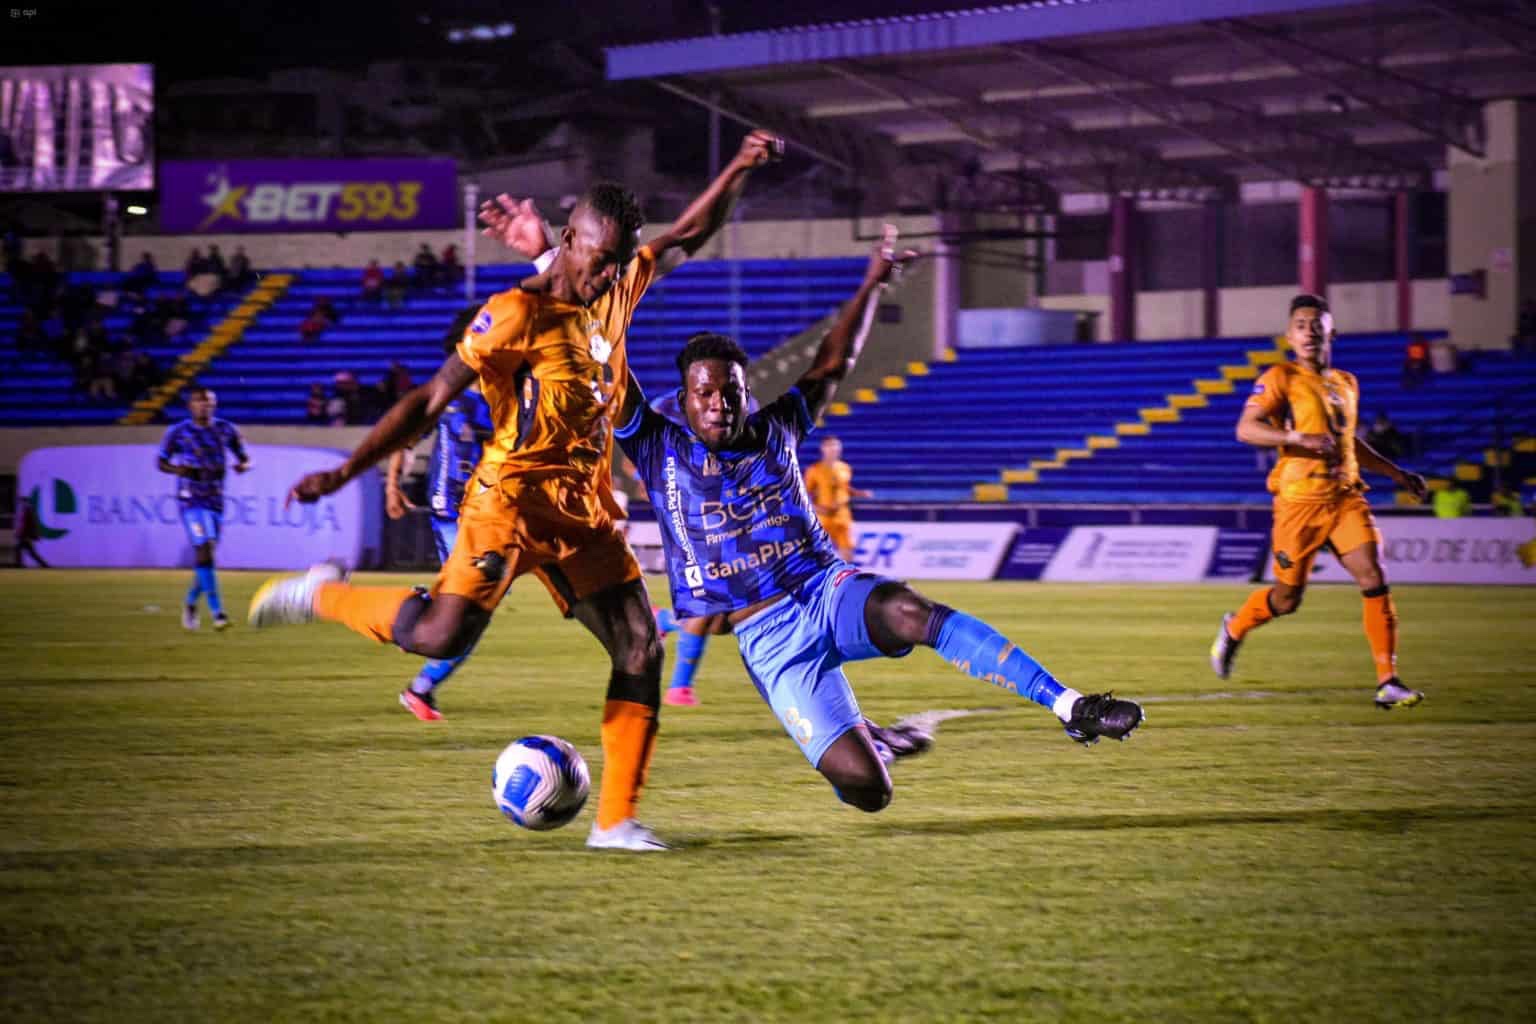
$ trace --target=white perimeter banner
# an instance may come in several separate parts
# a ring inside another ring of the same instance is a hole
[[[1218,528],[1211,526],[1116,526],[1074,527],[1046,566],[1040,578],[1045,581],[1068,582],[1196,582],[1205,578],[1218,537]]]
[[[37,541],[39,551],[52,565],[72,567],[183,567],[193,565],[193,553],[182,525],[173,476],[157,471],[157,445],[101,445],[35,449],[24,457],[18,471],[19,495],[35,495],[44,539]],[[215,563],[222,568],[297,569],[331,558],[352,566],[362,564],[378,547],[381,525],[381,496],[375,473],[368,473],[318,504],[283,506],[288,489],[305,473],[337,466],[346,453],[328,449],[248,444],[252,468],[246,474],[227,473],[224,486],[225,505],[221,538]]]
[[[1381,550],[1382,567],[1388,583],[1439,583],[1503,585],[1536,585],[1536,518],[1468,518],[1442,519],[1427,517],[1379,516],[1376,521],[1384,540]],[[1319,582],[1352,582],[1351,576],[1332,555],[1324,554],[1318,556],[1310,579]],[[1265,580],[1274,580],[1274,559],[1266,558]]]
[[[988,580],[994,578],[1002,561],[1010,549],[1018,525],[1011,523],[947,523],[894,521],[856,524],[853,533],[854,561],[866,570],[900,579],[953,580]],[[654,521],[632,522],[627,536],[643,568],[649,572],[663,572],[659,527]]]

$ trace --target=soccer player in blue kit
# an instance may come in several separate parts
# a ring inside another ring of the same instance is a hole
[[[493,432],[489,406],[475,384],[451,401],[433,431],[434,439],[427,476],[427,493],[434,544],[441,563],[446,563],[457,538],[459,509],[467,482],[473,477],[484,447]],[[467,650],[453,658],[428,660],[398,699],[405,708],[422,721],[441,720],[434,693],[474,651],[474,642]],[[398,452],[390,459],[386,487],[386,509],[391,518],[398,518],[414,507],[399,488],[399,476],[406,452]],[[472,318],[478,306],[468,312]]]
[[[869,574],[844,561],[819,523],[803,484],[796,451],[859,354],[883,286],[915,253],[895,253],[895,229],[887,226],[862,283],[823,339],[812,366],[789,391],[754,415],[745,415],[747,354],[732,340],[719,334],[695,334],[677,357],[686,429],[649,408],[632,378],[615,431],[657,510],[676,614],[687,617],[727,612],[750,677],[803,753],[846,803],[871,813],[887,806],[892,783],[841,667],[844,662],[906,655],[915,645],[926,645],[963,672],[1050,708],[1064,724],[1069,737],[1088,745],[1105,736],[1123,740],[1143,721],[1141,706],[1106,693],[1085,696],[1063,685],[1026,653],[982,621],[925,598],[900,581]]]
[[[159,470],[177,477],[176,488],[182,524],[195,555],[194,580],[183,605],[182,626],[191,631],[201,626],[197,604],[200,595],[206,597],[214,628],[221,631],[231,624],[223,609],[214,570],[214,550],[220,538],[223,512],[223,484],[226,473],[226,449],[235,459],[233,469],[244,474],[251,466],[240,432],[234,425],[213,415],[218,405],[214,391],[197,385],[188,390],[186,398],[190,418],[171,427],[163,439],[157,462]]]

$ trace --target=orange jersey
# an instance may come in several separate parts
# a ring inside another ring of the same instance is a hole
[[[848,463],[839,460],[833,463],[817,462],[804,471],[804,481],[818,516],[825,521],[852,523],[851,504],[851,490],[852,469]]]
[[[595,515],[598,507],[615,514],[611,493],[610,456],[614,419],[622,403],[628,378],[625,338],[634,310],[655,276],[655,257],[648,246],[642,246],[618,282],[589,308],[516,288],[493,295],[473,320],[457,345],[457,354],[478,376],[490,410],[494,433],[481,458],[479,476],[484,481],[561,476],[578,487]]]
[[[1269,492],[1290,501],[1332,501],[1367,489],[1361,481],[1355,447],[1359,397],[1358,383],[1353,375],[1330,367],[1320,374],[1293,363],[1276,364],[1258,378],[1246,405],[1259,408],[1272,423],[1305,434],[1329,434],[1335,439],[1336,455],[1327,461],[1299,446],[1281,445],[1280,456],[1267,481]]]

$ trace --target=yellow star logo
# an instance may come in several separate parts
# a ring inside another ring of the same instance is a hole
[[[198,227],[198,231],[204,230],[220,218],[226,216],[235,220],[243,220],[243,214],[239,206],[240,201],[246,193],[248,186],[230,187],[226,183],[219,190],[202,198],[214,208]]]

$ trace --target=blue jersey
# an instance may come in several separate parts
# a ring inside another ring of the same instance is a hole
[[[225,420],[214,418],[204,427],[189,419],[172,426],[166,434],[159,451],[159,457],[174,465],[194,467],[200,471],[195,477],[176,476],[177,498],[182,508],[204,508],[219,512],[223,511],[223,484],[226,473],[226,450],[233,454],[238,462],[246,462],[248,458],[241,435],[234,425]]]
[[[485,443],[490,439],[493,431],[489,406],[484,397],[478,391],[465,391],[451,402],[437,423],[428,474],[428,498],[432,515],[441,518],[456,518],[462,501],[466,483],[471,479],[480,460]]]
[[[804,487],[797,452],[798,441],[814,427],[806,403],[798,388],[792,390],[748,418],[736,447],[711,454],[690,430],[643,406],[615,434],[643,482],[655,510],[666,555],[674,612],[680,619],[737,610],[789,591],[841,558],[819,522]]]

